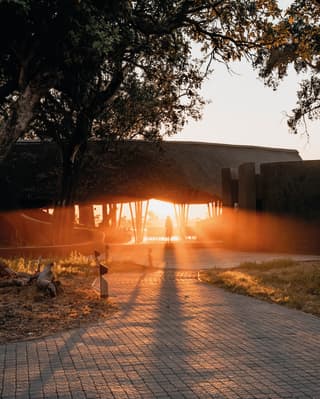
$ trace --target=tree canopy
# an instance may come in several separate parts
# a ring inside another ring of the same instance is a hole
[[[3,0],[0,5],[0,96],[2,123],[0,131],[0,153],[4,154],[13,142],[28,130],[31,121],[35,121],[35,108],[38,120],[46,112],[53,112],[55,121],[60,123],[56,136],[67,130],[70,137],[73,125],[88,126],[76,132],[76,136],[86,138],[93,134],[100,136],[104,134],[140,134],[150,136],[174,133],[184,124],[188,116],[198,117],[202,101],[197,93],[206,74],[202,67],[204,62],[220,61],[226,63],[244,57],[252,57],[255,51],[263,42],[265,34],[271,27],[270,18],[278,15],[277,1],[187,0],[91,1],[59,0]],[[192,59],[192,43],[200,43],[202,54],[202,60]],[[51,134],[51,130],[45,125],[46,134]]]
[[[296,0],[284,11],[283,15],[270,32],[274,39],[272,46],[268,46],[260,49],[258,57],[255,64],[260,67],[260,74],[265,80],[268,85],[276,88],[281,80],[287,75],[289,66],[292,64],[297,73],[306,73],[306,74],[300,85],[300,89],[297,94],[297,104],[288,120],[288,125],[296,134],[301,124],[307,133],[306,120],[320,119],[320,79],[319,75],[320,69],[320,1],[316,0]]]
[[[213,71],[215,62],[229,63],[244,57],[252,61],[259,55],[263,63],[274,42],[274,20],[281,17],[276,0],[85,0],[1,0],[0,8],[0,161],[5,157],[15,141],[26,134],[55,140],[60,147],[64,166],[63,188],[70,187],[76,164],[80,160],[88,139],[97,138],[115,139],[141,137],[152,140],[176,133],[186,122],[189,117],[200,118],[203,101],[199,94],[202,82]],[[62,193],[62,198],[70,198],[70,190],[65,189]],[[194,46],[200,48],[198,58],[193,55]]]

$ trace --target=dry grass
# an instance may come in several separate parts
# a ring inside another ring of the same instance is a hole
[[[239,267],[230,269],[214,269],[201,272],[201,279],[208,282],[236,293],[254,297],[301,310],[315,315],[320,316],[320,262],[298,262],[288,259],[259,263],[243,263]]]
[[[92,289],[92,283],[98,272],[93,260],[76,253],[65,259],[55,259],[55,265],[53,269],[56,279],[61,282],[57,297],[53,298],[38,290],[35,284],[19,287],[12,287],[0,288],[0,343],[49,335],[56,332],[85,325],[89,323],[95,323],[100,320],[104,320],[117,310],[117,306],[111,299],[105,300],[100,299],[98,293]],[[33,259],[16,258],[12,259],[0,259],[17,272],[35,273],[38,261]],[[109,265],[109,273],[122,272],[141,272],[147,269],[143,266],[127,262],[114,262]],[[45,264],[50,260],[43,259],[40,264]]]
[[[67,276],[70,274],[75,275],[79,274],[86,276],[95,276],[97,272],[95,261],[92,257],[88,257],[76,252],[72,252],[67,258],[41,259],[41,265],[44,265],[50,261],[54,261],[54,267],[53,271],[58,279],[66,275]],[[37,269],[39,259],[28,259],[21,257],[22,258],[0,259],[12,269],[17,272],[21,272],[34,273]],[[110,273],[118,273],[142,272],[150,269],[150,267],[128,261],[112,261],[107,264]],[[106,263],[103,260],[102,263]]]

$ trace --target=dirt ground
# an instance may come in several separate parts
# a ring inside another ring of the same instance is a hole
[[[57,267],[56,279],[62,284],[58,289],[58,295],[54,298],[37,288],[35,283],[25,286],[0,288],[0,343],[30,339],[41,337],[65,330],[83,326],[105,320],[118,310],[117,304],[114,299],[101,299],[98,293],[92,288],[92,284],[98,273],[96,268],[89,264],[75,264],[75,258],[61,263]],[[260,299],[295,308],[320,316],[320,262],[297,262],[290,260],[276,260],[259,264],[253,263],[245,263],[236,268],[206,270],[201,273],[201,279],[234,292],[255,297]],[[109,264],[109,273],[150,272],[155,269],[136,264],[121,262]],[[30,263],[24,261],[21,268],[21,259],[9,263],[17,270],[30,272]]]
[[[82,326],[104,320],[117,311],[118,307],[114,300],[110,299],[100,299],[99,294],[92,288],[92,284],[97,274],[96,270],[75,271],[64,271],[59,273],[57,277],[61,284],[59,288],[57,297],[53,298],[38,289],[35,284],[25,286],[0,288],[0,344],[8,342],[29,339],[46,336],[53,333]],[[128,272],[127,265],[115,264],[110,272]],[[137,265],[130,268],[130,271],[143,272],[143,267]]]

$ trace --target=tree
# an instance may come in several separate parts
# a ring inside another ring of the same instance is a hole
[[[177,132],[189,117],[199,118],[203,102],[198,93],[202,82],[211,71],[214,62],[222,62],[226,64],[244,57],[252,59],[259,48],[272,39],[265,33],[271,30],[273,18],[280,14],[275,0],[248,1],[240,0],[156,0],[82,1],[8,0],[2,2],[0,12],[5,39],[0,43],[2,54],[0,63],[2,114],[2,124],[0,130],[0,158],[5,156],[13,143],[27,131],[30,135],[49,137],[57,142],[61,150],[64,170],[60,203],[71,204],[75,173],[89,138],[115,138],[142,137],[153,139]],[[195,43],[201,47],[201,59],[192,59],[192,47]],[[17,32],[12,26],[19,26]]]
[[[2,1],[0,5],[0,101],[1,108],[0,133],[0,160],[5,158],[14,142],[24,134],[33,116],[34,107],[48,88],[48,80],[54,80],[53,76],[57,73],[57,61],[55,57],[59,48],[56,43],[54,35],[59,33],[57,28],[58,22],[55,18],[55,8],[53,4],[50,10],[42,1],[38,4],[27,1]]]
[[[300,125],[304,125],[304,130],[308,135],[306,120],[312,120],[320,118],[320,79],[319,75],[320,69],[320,1],[316,0],[295,0],[284,12],[283,16],[277,24],[270,30],[270,35],[274,36],[274,42],[272,46],[260,49],[255,65],[260,68],[260,76],[265,79],[266,83],[276,89],[280,81],[287,75],[289,66],[293,65],[297,73],[306,73],[310,76],[302,80],[297,96],[297,105],[288,119],[288,124],[294,134],[298,132]]]

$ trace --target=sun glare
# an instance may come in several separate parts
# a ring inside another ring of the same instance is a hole
[[[162,201],[154,199],[151,199],[149,203],[149,211],[151,211],[161,219],[165,219],[169,215],[174,221],[175,217],[175,213],[174,204],[169,202]],[[207,204],[192,204],[189,209],[189,219],[206,219],[208,216]]]
[[[168,216],[170,216],[173,220],[175,216],[174,208],[174,205],[171,203],[154,199],[151,199],[149,203],[149,211],[151,211],[155,213],[160,219],[164,219]]]

